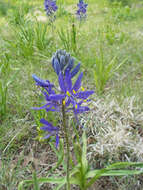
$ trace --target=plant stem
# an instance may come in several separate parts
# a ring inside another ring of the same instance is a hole
[[[65,135],[66,143],[66,147],[67,151],[66,149],[67,153],[67,169],[66,173],[67,185],[67,190],[70,190],[70,184],[69,173],[70,159],[70,154],[69,143],[68,128],[66,126],[66,117],[65,110],[64,99],[62,105],[62,110],[63,124],[63,129],[65,134],[63,135]]]

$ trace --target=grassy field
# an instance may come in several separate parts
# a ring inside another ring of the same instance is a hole
[[[71,0],[66,1],[60,0],[56,0],[59,8],[56,14],[56,19],[52,25],[48,25],[48,19],[44,10],[43,1],[39,0],[10,1],[6,0],[0,2],[0,190],[15,190],[22,179],[31,179],[34,162],[38,177],[45,176],[49,169],[55,165],[56,159],[53,151],[47,141],[41,142],[38,141],[36,126],[39,126],[39,119],[45,115],[45,111],[34,111],[30,108],[41,104],[41,97],[32,78],[32,74],[35,74],[41,78],[49,80],[57,84],[58,81],[51,65],[51,58],[54,52],[58,49],[64,49],[71,54],[75,58],[77,63],[81,61],[81,69],[84,73],[83,84],[85,88],[95,90],[95,94],[92,96],[93,100],[90,104],[91,112],[81,115],[80,120],[86,129],[88,145],[88,152],[87,157],[93,168],[101,168],[111,163],[119,161],[143,161],[143,151],[142,147],[143,141],[143,47],[143,2],[140,0],[133,1],[125,5],[118,3],[113,3],[107,0],[87,0],[88,6],[86,21],[81,23],[73,16],[77,8],[77,1]],[[143,190],[143,183],[142,174],[137,176],[115,177],[106,177],[99,179],[90,190]],[[40,189],[48,190],[53,189],[53,187],[43,184]],[[55,122],[55,114],[49,113],[50,120]],[[26,190],[33,189],[33,186],[25,187]],[[75,41],[72,39],[76,33]],[[73,22],[75,27],[73,32]]]

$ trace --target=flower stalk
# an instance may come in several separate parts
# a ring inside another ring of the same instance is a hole
[[[67,158],[66,162],[67,162],[66,178],[67,180],[67,190],[70,190],[70,181],[69,174],[70,170],[69,172],[70,168],[70,151],[69,142],[68,129],[66,125],[67,121],[66,118],[67,120],[65,110],[65,100],[63,100],[62,103],[62,110],[63,124],[63,129],[65,137],[66,143]]]

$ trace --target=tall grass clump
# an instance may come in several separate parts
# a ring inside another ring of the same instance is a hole
[[[34,53],[34,25],[31,21],[24,21],[24,23],[20,24],[17,30],[17,27],[16,30],[14,28],[16,34],[17,42],[17,52],[20,56],[21,55],[26,58],[27,57],[29,57],[33,55]],[[13,42],[14,44],[14,41]]]
[[[16,71],[15,73],[10,75],[12,69],[10,65],[10,62],[8,54],[7,54],[0,56],[0,121],[2,121],[6,115],[7,113],[7,105],[8,101],[7,97],[9,85],[12,83],[16,75]]]
[[[18,1],[16,0],[15,2],[8,11],[7,14],[9,20],[9,24],[10,23],[17,26],[18,25],[24,23],[26,18],[25,18],[29,12],[32,7],[29,2],[25,1],[24,2]]]
[[[63,47],[66,51],[70,51],[74,53],[77,53],[77,29],[76,25],[74,21],[74,18],[73,21],[70,27],[69,27],[65,29],[66,28],[62,28],[58,31],[58,35],[60,39],[61,43]]]
[[[125,63],[127,59],[125,59],[120,63],[118,63],[116,55],[109,63],[108,63],[105,59],[102,47],[100,47],[100,57],[96,56],[95,60],[95,64],[94,75],[95,83],[98,94],[102,94],[103,93],[107,83],[112,77],[124,63]]]
[[[46,39],[48,39],[48,24],[42,23],[41,23],[37,21],[34,28],[34,35],[35,45],[39,50],[43,50],[47,47],[45,46],[49,44],[47,43],[51,41]]]

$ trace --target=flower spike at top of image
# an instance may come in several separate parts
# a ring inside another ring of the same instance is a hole
[[[79,0],[79,1],[78,5],[77,3],[78,9],[76,13],[77,17],[81,20],[86,18],[86,16],[87,8],[88,4],[84,3],[84,0]]]
[[[44,5],[46,13],[49,18],[49,24],[52,24],[55,20],[56,19],[55,12],[57,11],[58,7],[56,4],[56,0],[45,0]]]
[[[56,4],[56,0],[45,0],[44,4],[46,13],[48,16],[52,15],[53,13],[57,11],[58,7]]]

